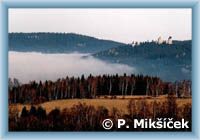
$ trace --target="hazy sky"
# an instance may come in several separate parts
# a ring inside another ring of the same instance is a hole
[[[71,8],[73,9],[9,9],[9,32],[64,32],[68,33],[70,32],[82,34],[92,36],[103,39],[109,39],[126,43],[129,43],[133,41],[137,41],[154,40],[161,36],[166,39],[171,36],[176,40],[180,40],[191,39],[192,17],[192,13],[191,9],[138,9],[134,8],[130,9],[77,9]]]

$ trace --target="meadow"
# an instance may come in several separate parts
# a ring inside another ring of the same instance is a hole
[[[166,101],[167,101],[167,95],[164,95],[156,97],[146,96],[124,96],[126,97],[120,96],[115,96],[117,97],[113,99],[113,97],[111,96],[103,96],[97,99],[69,99],[57,100],[46,102],[36,105],[36,107],[40,107],[39,106],[43,107],[46,111],[48,113],[52,111],[53,109],[57,108],[61,110],[61,111],[66,108],[70,108],[78,104],[84,104],[93,106],[96,108],[100,107],[98,106],[103,106],[107,108],[110,112],[113,108],[117,108],[122,114],[127,114],[128,112],[128,111],[127,107],[130,101],[131,100],[135,100],[138,107],[136,108],[139,108],[139,106],[141,103],[141,101],[145,101],[151,106],[149,106],[151,111],[152,109],[152,105],[154,101],[158,103],[162,103]],[[11,109],[18,110],[20,113],[25,105],[28,110],[31,108],[31,104],[22,104],[19,103],[15,104],[10,104],[9,107]],[[180,107],[181,107],[187,104],[192,104],[192,99],[190,98],[177,98],[176,101],[177,106]]]

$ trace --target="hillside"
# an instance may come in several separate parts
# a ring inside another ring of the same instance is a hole
[[[102,60],[109,63],[113,63],[124,64],[130,66],[134,68],[133,74],[140,74],[159,77],[163,80],[168,81],[191,80],[192,62],[192,44],[191,40],[181,41],[173,41],[173,44],[158,44],[154,42],[144,42],[134,47],[130,45],[125,44],[109,40],[103,40],[88,36],[71,33],[9,33],[9,51],[30,52],[55,53],[71,53],[75,52],[91,54],[95,58]]]
[[[191,71],[192,67],[191,64],[192,60],[191,59],[192,47],[191,41],[174,41],[173,45],[163,44],[160,45],[153,42],[146,42],[134,47],[130,45],[124,45],[112,48],[105,51],[102,51],[94,54],[93,56],[108,62],[126,64],[133,67],[137,70],[138,74],[140,74],[140,73],[154,76],[158,76],[165,80],[170,81],[182,80],[186,79],[190,80],[191,78]]]
[[[117,122],[117,119],[122,119],[127,120],[127,125],[132,126],[134,122],[132,118],[145,118],[153,120],[159,118],[173,118],[174,120],[178,120],[184,117],[185,121],[189,121],[188,126],[190,127],[187,129],[181,129],[165,128],[161,129],[147,128],[135,128],[131,127],[129,129],[123,127],[120,129],[114,125],[110,131],[148,131],[187,131],[187,132],[191,131],[191,102],[191,98],[183,99],[177,98],[173,98],[165,96],[154,98],[144,96],[136,97],[132,96],[132,98],[126,99],[119,97],[116,99],[74,99],[60,100],[48,102],[41,104],[36,105],[26,104],[9,104],[9,131],[49,131],[101,131],[105,131],[102,125],[103,120],[109,118],[114,122]]]
[[[93,37],[82,35],[71,33],[9,33],[9,50],[13,51],[30,52],[30,51],[46,53],[67,53],[71,52],[90,53],[94,53],[108,49],[121,45],[123,45],[123,43],[107,40],[98,39]]]
[[[123,114],[128,113],[127,106],[131,99],[133,99],[137,102],[139,102],[143,100],[147,101],[148,103],[152,103],[154,100],[154,98],[149,96],[128,96],[124,98],[121,96],[117,96],[117,99],[113,99],[108,96],[108,98],[106,99],[102,97],[103,98],[95,99],[75,99],[59,100],[51,101],[40,104],[37,106],[41,106],[46,109],[47,113],[48,113],[53,110],[53,109],[58,108],[62,110],[66,108],[70,108],[74,106],[72,105],[76,105],[82,103],[86,103],[87,105],[91,105],[97,108],[98,106],[102,106],[107,107],[109,111],[112,111],[113,108],[117,108]],[[180,99],[182,98],[177,98],[177,104],[180,108],[180,106],[184,106],[186,104],[191,104],[191,98],[186,98]],[[10,103],[9,108],[17,108],[21,113],[23,106],[24,108],[24,104],[11,104]],[[155,98],[157,101],[158,102],[163,102],[167,100],[167,96],[159,96]],[[26,104],[27,109],[30,109],[31,105],[30,104]],[[140,104],[141,103],[136,104],[139,106]],[[152,110],[151,108],[150,110]]]

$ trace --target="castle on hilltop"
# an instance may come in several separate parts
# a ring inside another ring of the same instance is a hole
[[[173,42],[172,41],[172,37],[170,36],[169,35],[168,40],[163,40],[161,36],[160,35],[157,41],[157,44],[172,44]]]
[[[156,41],[152,40],[152,42],[155,42],[157,44],[169,44],[169,45],[173,44],[172,36],[169,36],[167,40],[163,40],[161,36],[160,35]],[[131,43],[132,47],[140,46],[138,45],[145,43],[147,42],[141,42],[140,42],[134,41]],[[148,42],[150,41],[146,41]]]

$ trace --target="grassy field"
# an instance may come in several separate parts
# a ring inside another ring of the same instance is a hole
[[[130,100],[133,99],[140,105],[141,101],[144,100],[149,104],[153,103],[154,100],[156,100],[156,102],[163,102],[167,100],[167,97],[165,96],[160,96],[155,98],[146,96],[127,96],[124,98],[120,96],[117,96],[116,99],[110,99],[112,98],[108,96],[105,98],[106,97],[101,97],[97,99],[70,99],[51,101],[36,105],[38,106],[42,106],[47,112],[48,113],[52,110],[56,108],[58,108],[61,110],[63,110],[65,108],[70,108],[74,105],[78,104],[79,103],[84,103],[88,105],[93,105],[94,107],[103,106],[107,108],[110,112],[114,107],[117,108],[123,115],[123,113],[127,113],[127,107]],[[177,100],[176,101],[178,106],[181,106],[185,104],[192,104],[192,99],[190,98],[177,98]],[[20,113],[22,109],[25,105],[29,110],[31,105],[16,104],[13,104],[9,105],[10,110],[11,109],[17,109]]]

